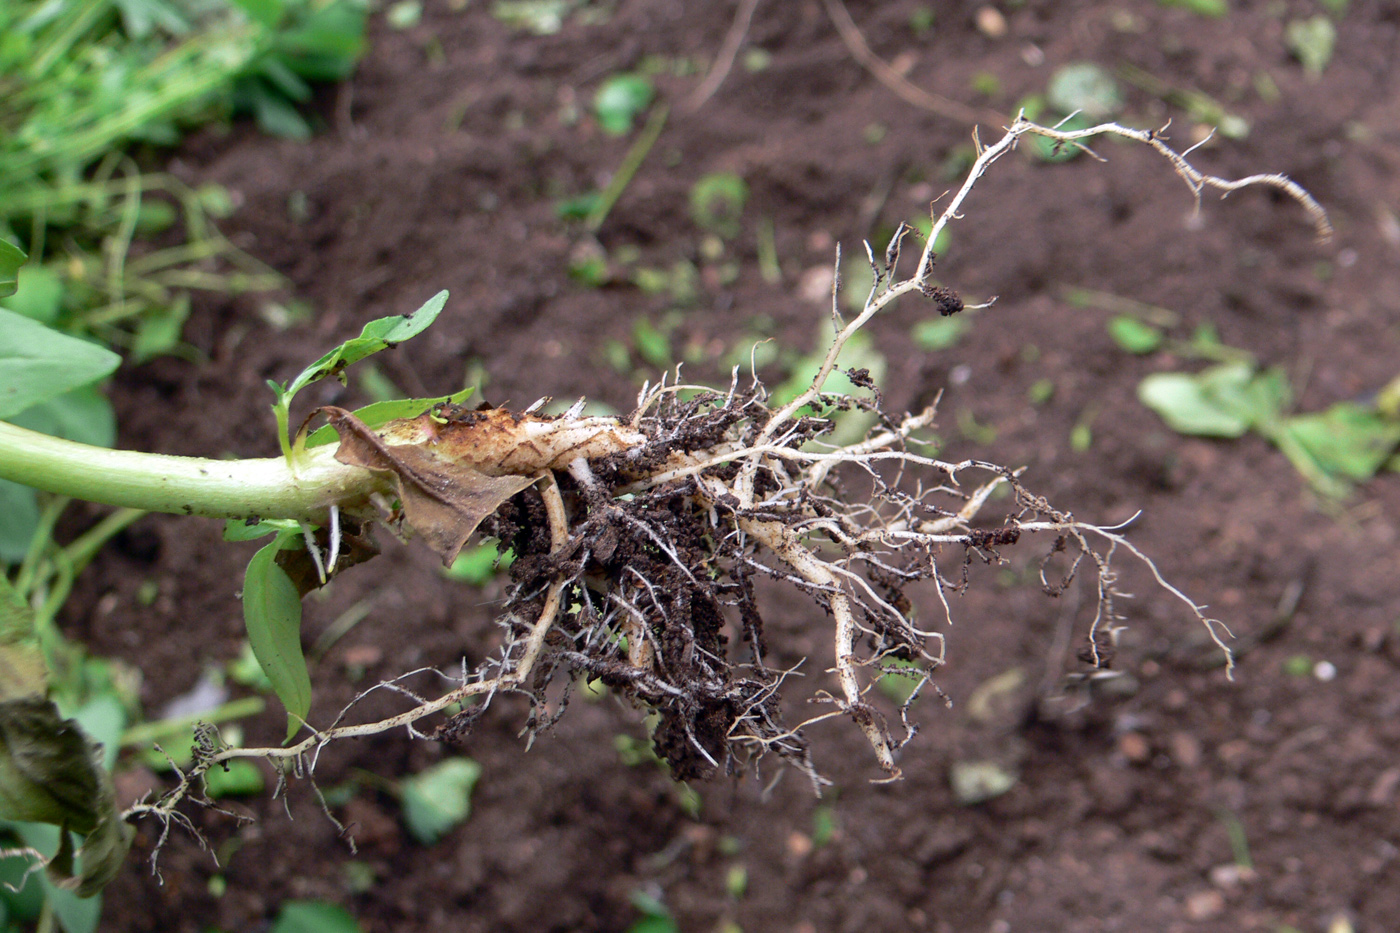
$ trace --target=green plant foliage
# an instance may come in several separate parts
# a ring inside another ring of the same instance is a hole
[[[266,788],[266,781],[263,773],[255,763],[246,759],[233,759],[207,771],[205,777],[207,794],[213,799],[260,794]]]
[[[642,891],[635,891],[631,899],[634,907],[643,915],[629,927],[627,933],[680,933],[680,928],[663,903],[656,898]]]
[[[106,377],[118,366],[120,359],[115,353],[92,343],[64,335],[13,312],[0,309],[0,418],[8,419],[35,405]]]
[[[308,385],[333,375],[344,383],[344,371],[348,366],[380,351],[394,347],[420,333],[436,319],[445,305],[449,293],[445,290],[439,292],[415,312],[376,319],[366,324],[359,337],[344,342],[307,367],[286,386],[269,380],[268,384],[276,396],[273,408],[279,426],[279,436],[286,454],[290,454],[288,428],[290,404],[295,395]]]
[[[354,415],[371,428],[378,428],[392,420],[416,418],[439,404],[459,405],[472,395],[474,389],[469,387],[451,395],[433,398],[393,399],[376,402],[353,411]],[[310,433],[306,439],[306,447],[310,448],[336,442],[339,438],[333,427],[326,425]]]
[[[466,548],[455,558],[453,563],[442,571],[450,579],[473,586],[483,586],[502,571],[509,567],[515,555],[511,551],[501,554],[493,541]]]
[[[958,343],[971,327],[971,321],[967,313],[957,315],[928,319],[916,323],[911,331],[911,337],[918,348],[927,352],[932,352],[951,348]]]
[[[366,324],[359,337],[344,342],[307,367],[284,389],[278,389],[289,398],[310,384],[332,375],[343,380],[343,372],[346,367],[371,355],[396,346],[420,333],[433,323],[447,302],[448,291],[439,292],[415,312],[376,319]]]
[[[1387,416],[1376,407],[1342,402],[1321,413],[1285,414],[1291,403],[1291,390],[1282,371],[1275,369],[1258,372],[1252,363],[1238,360],[1211,367],[1197,374],[1161,373],[1147,377],[1139,386],[1139,400],[1159,414],[1178,433],[1234,439],[1253,429],[1279,448],[1316,491],[1328,496],[1345,496],[1350,483],[1370,479],[1390,461],[1400,443],[1400,421]]]
[[[1298,463],[1305,456],[1316,469],[1326,474],[1356,481],[1366,480],[1375,475],[1394,454],[1400,442],[1400,421],[1383,416],[1374,409],[1351,402],[1342,402],[1320,413],[1299,415],[1287,419],[1282,428],[1296,444],[1297,451],[1284,449],[1302,472],[1308,472],[1308,467]]]
[[[1231,438],[1240,437],[1253,427],[1275,418],[1290,394],[1285,377],[1278,369],[1257,375],[1253,366],[1246,363],[1228,363],[1212,367],[1198,374],[1160,373],[1146,377],[1139,386],[1138,395],[1143,404],[1157,412],[1172,429],[1182,434]]]
[[[284,903],[269,933],[362,933],[362,928],[351,914],[340,906],[320,901],[290,901]]]
[[[492,7],[492,16],[511,28],[530,32],[536,35],[553,35],[561,29],[566,16],[580,0],[497,0]]]
[[[1131,353],[1141,355],[1149,354],[1160,348],[1165,338],[1161,330],[1131,315],[1121,314],[1112,318],[1107,325],[1109,336],[1118,346]]]
[[[1062,66],[1053,74],[1047,87],[1046,100],[1051,107],[1065,114],[1080,112],[1087,119],[1096,123],[1112,118],[1122,111],[1124,104],[1123,94],[1116,80],[1103,67],[1091,62],[1079,62]]]
[[[295,735],[309,711],[311,702],[311,683],[300,640],[301,596],[289,576],[275,561],[278,550],[302,543],[299,532],[280,530],[273,542],[260,549],[251,560],[245,573],[243,592],[244,619],[253,653],[288,712],[288,739]]]
[[[1196,14],[1216,18],[1224,17],[1229,11],[1229,0],[1157,0],[1161,6],[1184,8]]]
[[[18,288],[18,269],[24,265],[28,258],[24,251],[0,237],[0,298],[7,298],[15,294]]]
[[[724,172],[708,174],[700,178],[691,188],[689,198],[691,216],[698,226],[730,239],[738,235],[741,229],[740,219],[748,198],[748,187],[743,178],[733,173]]]
[[[923,682],[923,672],[914,662],[888,657],[883,663],[889,670],[882,674],[875,682],[878,689],[896,703],[903,704],[909,700],[915,689]]]
[[[639,356],[650,366],[665,369],[673,364],[673,354],[670,340],[668,336],[645,318],[639,318],[633,328],[633,341]]]
[[[655,95],[655,89],[651,80],[643,75],[629,73],[614,75],[607,79],[599,89],[594,100],[594,113],[602,129],[611,136],[622,136],[631,131],[635,118],[649,106]]]
[[[457,825],[466,820],[470,812],[470,796],[482,772],[481,766],[471,759],[459,757],[448,759],[400,782],[400,798],[405,822],[415,839],[426,846],[432,844]]]
[[[823,391],[835,394],[861,395],[865,390],[857,388],[844,373],[851,369],[866,369],[877,384],[882,382],[888,361],[876,349],[870,336],[862,331],[853,335],[843,347],[835,368],[826,380]],[[823,323],[813,352],[794,361],[788,377],[772,392],[772,405],[785,405],[806,390],[819,370],[834,336],[830,321]],[[823,444],[843,445],[858,442],[877,419],[873,414],[855,409],[842,411],[823,411],[821,415],[834,421],[834,428],[820,439]]]
[[[193,191],[169,175],[145,173],[122,152],[133,144],[173,145],[191,125],[225,119],[232,112],[254,113],[267,130],[305,136],[310,130],[293,105],[311,96],[309,82],[346,77],[364,49],[365,1],[355,0],[11,0],[0,8],[0,233],[27,247],[42,273],[11,308],[71,333],[93,335],[145,358],[177,346],[191,288],[233,292],[277,288],[282,278],[233,247],[209,223],[231,211],[231,199],[215,185]],[[173,243],[132,258],[131,241],[178,225]],[[0,255],[0,292],[7,259]]]
[[[1296,20],[1289,22],[1286,28],[1286,39],[1289,50],[1302,64],[1308,75],[1314,79],[1320,77],[1333,55],[1337,36],[1335,24],[1328,16],[1318,15],[1305,20]]]

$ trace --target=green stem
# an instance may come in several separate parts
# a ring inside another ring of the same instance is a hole
[[[634,176],[657,140],[666,123],[669,111],[668,106],[660,105],[651,114],[641,134],[625,156],[623,161],[600,196],[597,204],[585,219],[585,227],[591,232],[596,232],[602,225],[615,203]]]
[[[62,440],[0,421],[0,477],[52,493],[120,507],[219,518],[284,518],[322,522],[332,504],[352,514],[368,514],[374,511],[368,497],[375,492],[391,492],[392,486],[386,479],[360,467],[346,465],[334,460],[335,445],[313,448],[299,458],[294,470],[283,457],[224,461],[106,449]]]

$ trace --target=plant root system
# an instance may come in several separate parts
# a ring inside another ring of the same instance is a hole
[[[1182,602],[1229,659],[1224,627],[1164,579],[1120,530],[1082,522],[1029,491],[1017,470],[983,460],[941,460],[930,435],[937,409],[902,415],[886,411],[879,389],[864,370],[846,372],[856,390],[841,395],[823,391],[845,344],[884,306],[915,292],[949,315],[962,309],[961,298],[933,280],[934,252],[925,244],[912,275],[899,279],[900,248],[910,230],[901,226],[880,259],[866,246],[875,281],[860,313],[845,321],[833,296],[834,340],[810,386],[778,405],[758,379],[735,372],[726,390],[671,383],[643,387],[634,412],[624,419],[583,417],[581,403],[562,416],[441,406],[418,418],[372,430],[341,409],[324,410],[342,438],[338,458],[396,481],[399,500],[385,503],[385,523],[419,535],[448,562],[478,525],[514,554],[508,598],[497,620],[507,634],[498,655],[451,678],[453,688],[433,699],[417,695],[400,679],[375,685],[332,722],[287,748],[230,748],[208,740],[176,789],[143,810],[167,818],[209,767],[237,756],[289,760],[297,774],[311,772],[320,748],[332,740],[405,728],[414,736],[451,740],[465,735],[497,694],[524,694],[532,703],[526,730],[531,737],[559,719],[574,687],[594,683],[654,713],[653,744],[679,780],[740,771],[771,752],[822,784],[808,752],[807,731],[817,721],[845,717],[865,735],[884,780],[898,779],[897,751],[915,734],[908,708],[943,662],[943,637],[924,615],[916,624],[910,587],[934,593],[947,619],[947,593],[967,587],[969,564],[999,562],[1002,551],[1036,536],[1068,571],[1054,578],[1042,567],[1041,586],[1057,596],[1083,567],[1096,582],[1098,601],[1085,635],[1084,658],[1095,667],[1107,665],[1118,624],[1115,555],[1125,552],[1144,562],[1163,589]],[[773,664],[759,593],[771,584],[796,590],[815,606],[810,623],[830,628],[827,689],[816,691],[816,714],[792,722],[782,693],[796,669]],[[996,145],[982,147],[964,185],[948,199],[927,243],[953,218],[985,169],[1029,133],[1074,146],[1095,135],[1114,134],[1147,143],[1162,152],[1198,198],[1205,187],[1230,192],[1246,184],[1272,185],[1300,202],[1325,236],[1327,216],[1295,183],[1275,174],[1234,182],[1201,175],[1159,133],[1107,125],[1065,133],[1018,119]],[[869,700],[874,681],[893,670],[920,680],[895,723]],[[411,708],[378,722],[347,722],[360,698],[383,689],[403,695]],[[838,417],[858,410],[875,424],[858,442],[840,445],[829,438]]]

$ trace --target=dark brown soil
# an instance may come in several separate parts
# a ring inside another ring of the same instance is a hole
[[[913,84],[1003,114],[1069,61],[1136,66],[1176,89],[1203,91],[1252,124],[1247,139],[1216,142],[1195,154],[1201,168],[1226,175],[1284,171],[1330,209],[1338,237],[1321,246],[1295,204],[1251,190],[1193,213],[1191,195],[1158,157],[1141,147],[1103,144],[1109,164],[1007,158],[977,187],[938,270],[967,297],[1001,296],[953,349],[919,353],[908,334],[933,309],[910,299],[872,324],[892,408],[919,405],[944,388],[942,429],[951,453],[1028,466],[1026,484],[1082,518],[1112,523],[1144,510],[1131,536],[1173,582],[1227,620],[1247,651],[1231,684],[1195,622],[1135,567],[1124,582],[1136,595],[1115,664],[1126,676],[1099,689],[1059,689],[1087,627],[1089,600],[1045,599],[1034,583],[1035,541],[1011,549],[1008,568],[974,568],[974,588],[957,602],[941,684],[954,706],[920,700],[923,732],[902,755],[904,782],[884,785],[861,734],[839,719],[810,729],[815,764],[836,785],[819,801],[797,773],[696,784],[698,812],[656,764],[627,765],[617,740],[646,735],[635,710],[583,700],[528,752],[518,737],[525,705],[500,702],[464,744],[484,768],[469,821],[431,848],[413,843],[383,782],[424,768],[453,750],[393,734],[327,749],[316,772],[321,785],[360,788],[337,812],[361,845],[353,858],[302,782],[281,801],[251,799],[252,825],[196,813],[223,866],[178,832],[162,853],[163,887],[146,870],[155,828],[142,826],[132,865],[108,890],[104,930],[261,930],[287,898],[323,898],[346,905],[369,931],[626,930],[635,891],[660,897],[685,931],[740,930],[1321,931],[1343,916],[1361,933],[1393,929],[1400,914],[1400,643],[1399,478],[1386,474],[1343,504],[1323,507],[1280,454],[1256,436],[1222,444],[1176,436],[1134,398],[1146,373],[1196,363],[1120,351],[1104,331],[1108,313],[1067,303],[1068,286],[1164,305],[1181,315],[1180,336],[1209,321],[1224,340],[1288,371],[1306,410],[1376,392],[1400,361],[1400,76],[1400,16],[1388,0],[1353,0],[1322,79],[1310,81],[1286,49],[1286,22],[1321,11],[1311,0],[1245,3],[1219,21],[1146,0],[1005,3],[1007,34],[993,39],[977,29],[977,3],[938,4],[933,29],[916,37],[912,2],[854,3],[850,11],[878,55],[907,64]],[[722,356],[762,335],[807,353],[825,311],[799,290],[805,272],[925,209],[973,128],[903,103],[852,60],[818,0],[759,3],[745,46],[772,55],[763,71],[737,63],[715,95],[695,112],[683,104],[724,39],[733,5],[655,1],[611,4],[601,25],[570,18],[556,36],[517,33],[489,16],[491,4],[427,4],[422,24],[396,32],[376,18],[372,52],[355,78],[322,101],[326,131],[307,145],[269,140],[244,127],[195,139],[177,158],[177,173],[230,186],[243,206],[226,228],[239,243],[287,274],[316,311],[309,321],[278,330],[253,300],[201,302],[186,334],[206,362],[167,359],[122,372],[114,389],[126,446],[172,453],[270,455],[277,450],[264,379],[283,380],[372,317],[412,310],[442,287],[453,293],[446,315],[428,334],[383,358],[382,371],[407,393],[443,394],[482,373],[495,404],[585,396],[626,411],[653,366],[611,367],[609,340],[630,346],[638,319],[668,327],[692,379],[728,378]],[[240,651],[238,591],[251,545],[222,545],[216,523],[149,517],[85,574],[65,621],[75,637],[142,667],[146,708],[154,710]],[[502,593],[445,582],[425,548],[392,544],[307,607],[308,640],[362,599],[372,610],[315,668],[316,716],[326,720],[360,687],[414,668],[480,661],[498,642],[490,613]],[[605,76],[655,63],[671,115],[659,141],[598,234],[604,249],[660,270],[686,260],[700,270],[688,305],[617,281],[590,289],[567,274],[583,234],[555,217],[555,202],[602,185],[631,143],[602,135],[587,110]],[[740,233],[717,262],[704,257],[687,198],[694,181],[712,171],[739,172],[752,189]],[[809,659],[795,701],[827,685],[828,629],[799,599],[768,609],[774,665]],[[977,807],[956,804],[947,777],[954,762],[992,759],[1020,774],[1011,792]],[[1183,145],[1196,129],[1188,114],[1130,86],[1128,117],[1165,124]],[[1015,668],[1025,684],[998,715],[973,717],[975,689]],[[783,281],[765,283],[757,259],[762,224],[771,221]],[[280,739],[280,710],[247,725],[249,740]],[[1299,656],[1333,666],[1330,681],[1284,669]],[[306,402],[353,404],[364,396],[329,385]],[[1092,447],[1076,453],[1069,432],[1092,417]],[[148,580],[160,595],[143,609],[135,593]],[[1049,402],[1027,400],[1039,380],[1054,386]],[[972,89],[984,72],[1000,85],[990,97]],[[996,439],[963,437],[971,417]]]

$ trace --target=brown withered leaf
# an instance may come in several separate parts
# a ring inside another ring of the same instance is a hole
[[[390,445],[346,409],[327,407],[321,409],[341,438],[336,459],[346,464],[395,474],[406,523],[442,558],[445,565],[450,565],[479,523],[509,498],[532,484],[540,475],[488,475],[471,462],[441,457],[428,437],[416,442]]]
[[[341,537],[337,561],[329,575],[333,577],[355,565],[365,562],[378,555],[380,550],[372,535],[372,524],[362,523],[348,516],[342,516]],[[316,563],[307,547],[282,549],[275,556],[275,561],[289,576],[301,596],[305,596],[322,585]],[[316,529],[314,539],[322,554],[327,554],[330,544],[330,534],[326,527]]]

